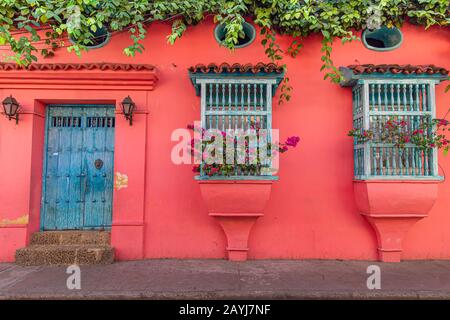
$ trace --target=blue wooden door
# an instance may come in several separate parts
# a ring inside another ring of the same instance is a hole
[[[41,218],[41,230],[98,229],[106,229],[111,227],[112,211],[114,145],[115,111],[114,105],[97,105],[59,106],[53,105],[47,107],[46,137]]]

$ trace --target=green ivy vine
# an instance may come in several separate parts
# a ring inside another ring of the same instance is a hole
[[[223,44],[232,51],[244,35],[243,26],[244,19],[251,21],[260,27],[263,47],[268,58],[272,61],[285,67],[283,57],[287,54],[296,58],[301,52],[303,38],[315,33],[322,35],[322,69],[325,73],[324,78],[336,83],[340,81],[342,76],[333,63],[331,55],[333,42],[338,38],[344,43],[359,39],[352,33],[375,24],[400,27],[406,20],[428,28],[433,25],[448,26],[450,21],[449,8],[449,0],[260,0],[133,0],[1,0],[0,5],[0,48],[4,53],[1,57],[2,61],[14,61],[21,65],[27,65],[37,60],[37,52],[46,57],[52,57],[58,49],[64,48],[79,55],[90,45],[97,29],[105,26],[113,36],[117,33],[127,32],[133,43],[122,50],[126,56],[132,56],[144,50],[143,42],[147,33],[147,27],[154,21],[172,22],[172,32],[167,37],[168,43],[173,44],[182,36],[189,26],[196,25],[208,16],[213,16],[215,22],[225,24],[226,36]],[[293,40],[288,49],[281,48],[276,39],[279,34],[292,36]],[[291,88],[287,76],[282,85],[281,102],[290,98]],[[76,43],[70,42],[68,38],[77,39]]]

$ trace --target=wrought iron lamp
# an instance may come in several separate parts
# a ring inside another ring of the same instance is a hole
[[[4,113],[8,118],[9,120],[14,119],[16,120],[16,124],[17,124],[19,120],[19,116],[18,111],[20,108],[20,106],[17,100],[11,95],[10,96],[5,98],[2,102],[4,111]]]
[[[127,121],[128,119],[131,127],[132,124],[132,119],[134,110],[136,106],[136,105],[129,95],[121,102],[122,110],[122,111]]]

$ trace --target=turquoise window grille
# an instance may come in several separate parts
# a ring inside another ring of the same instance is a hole
[[[391,143],[382,143],[381,134],[389,119],[406,122],[404,129],[410,132],[418,129],[421,125],[436,118],[435,85],[445,78],[442,74],[431,74],[411,75],[386,73],[354,74],[350,68],[341,68],[345,76],[344,86],[352,86],[353,114],[353,128],[362,132],[370,130],[373,134],[373,139],[366,141],[355,138],[354,143],[354,175],[356,180],[374,179],[440,179],[438,172],[438,157],[436,148],[426,150],[422,150],[414,144],[407,142],[404,148],[400,148]]]
[[[251,71],[245,70],[241,67],[233,69],[233,66],[219,71],[216,65],[213,70],[208,67],[199,71],[190,70],[190,77],[198,95],[201,97],[201,127],[205,129],[216,129],[223,131],[230,129],[238,130],[239,129],[246,130],[251,129],[252,124],[258,123],[261,129],[272,130],[272,100],[275,93],[276,89],[283,78],[283,73],[278,69],[268,72],[262,72],[255,66]],[[240,171],[236,169],[233,176],[221,177],[224,179],[245,179],[249,178],[266,179],[271,177],[262,175],[257,177],[251,174]],[[201,171],[200,179],[207,178]],[[269,143],[271,138],[269,133],[268,139]],[[222,178],[215,176],[214,179]],[[266,165],[271,166],[267,162]]]

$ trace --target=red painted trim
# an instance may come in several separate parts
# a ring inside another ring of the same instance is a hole
[[[90,67],[90,64],[75,65],[75,67],[64,69],[63,67],[57,68],[50,64],[43,64],[35,71],[31,71],[27,69],[5,69],[2,70],[0,63],[0,86],[4,89],[45,89],[50,88],[54,90],[62,89],[67,90],[68,86],[73,90],[118,90],[122,89],[131,90],[153,90],[158,79],[154,67],[150,68],[138,69],[138,66],[128,65],[128,70],[126,67],[120,68],[116,71],[110,68]]]
[[[139,64],[117,63],[106,63],[108,62],[91,63],[33,63],[25,67],[21,65],[14,63],[0,63],[0,71],[18,71],[33,71],[37,70],[42,71],[58,71],[87,70],[110,71],[142,71],[153,72],[156,70],[155,66],[148,64]]]

